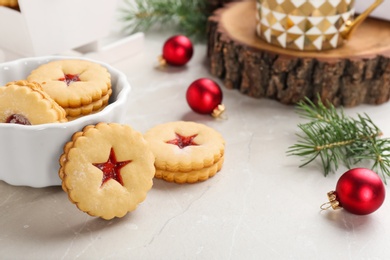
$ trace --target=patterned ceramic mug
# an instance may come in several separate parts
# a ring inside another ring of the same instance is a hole
[[[355,0],[257,0],[257,33],[262,39],[271,44],[284,48],[308,51],[316,51],[336,48],[343,44],[344,40],[348,39],[356,28],[383,0],[377,0],[364,12],[354,19],[354,6]]]

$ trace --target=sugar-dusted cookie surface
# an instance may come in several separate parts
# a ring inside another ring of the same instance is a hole
[[[70,200],[81,210],[93,216],[98,216],[105,219],[111,219],[115,217],[122,217],[127,213],[136,209],[137,205],[146,198],[147,192],[151,189],[155,172],[154,164],[154,156],[142,135],[127,125],[112,123],[98,123],[100,124],[86,126],[83,130],[74,134],[71,141],[64,146],[64,152],[60,158],[60,166],[59,175],[62,180],[63,190],[67,192]]]
[[[88,106],[94,103],[94,108],[97,109],[96,105],[101,99],[108,100],[111,87],[111,76],[107,69],[99,64],[85,60],[60,60],[46,63],[33,70],[27,78],[28,81],[40,83],[45,91],[61,106],[66,109],[77,109]],[[104,102],[100,102],[102,106]],[[71,116],[78,116],[74,114]]]
[[[0,123],[12,123],[28,125],[34,125],[50,123],[66,122],[67,120],[65,110],[61,107],[43,91],[42,87],[37,83],[32,83],[25,81],[15,81],[7,84],[6,86],[0,87]]]
[[[213,175],[220,170],[222,166],[225,146],[225,142],[221,134],[212,128],[203,124],[192,122],[178,121],[158,125],[147,131],[144,135],[156,158],[155,164],[156,170],[156,177],[169,181],[181,183],[188,182],[190,183],[205,180]]]

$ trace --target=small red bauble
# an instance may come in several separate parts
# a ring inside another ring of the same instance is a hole
[[[219,114],[223,112],[218,113],[219,110],[223,110],[223,106],[221,104],[223,96],[221,89],[217,83],[210,79],[206,78],[200,78],[191,83],[187,90],[186,95],[186,99],[191,109],[196,112],[202,114],[211,114],[215,113]]]
[[[369,214],[377,210],[382,204],[385,198],[385,187],[380,177],[374,172],[365,168],[354,168],[344,173],[339,179],[336,186],[336,190],[328,193],[328,197],[332,208],[334,209],[343,208],[351,213],[359,215],[364,215]]]
[[[192,43],[188,37],[181,35],[177,35],[171,37],[164,43],[162,57],[162,63],[166,63],[173,66],[183,66],[192,58],[193,54],[193,47]]]

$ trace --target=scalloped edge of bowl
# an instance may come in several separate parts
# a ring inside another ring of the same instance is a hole
[[[125,112],[125,108],[131,90],[131,86],[125,74],[107,63],[97,61],[92,59],[75,56],[45,56],[41,57],[26,58],[4,63],[0,63],[0,70],[7,66],[14,67],[21,63],[25,64],[32,63],[39,65],[53,60],[70,59],[77,59],[88,60],[100,64],[108,69],[112,77],[112,85],[115,86],[112,96],[116,100],[110,102],[104,109],[96,113],[78,118],[69,122],[63,123],[53,123],[30,126],[0,123],[0,163],[3,167],[0,173],[0,180],[12,185],[19,186],[26,186],[38,188],[44,187],[61,185],[61,180],[58,175],[60,157],[63,152],[63,148],[66,143],[71,140],[72,136],[75,132],[81,131],[85,126],[102,122],[112,122],[123,123]],[[8,147],[15,147],[11,150],[7,150]],[[6,83],[0,82],[1,86]],[[47,152],[40,152],[44,150]]]

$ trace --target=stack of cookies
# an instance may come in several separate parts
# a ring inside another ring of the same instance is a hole
[[[44,64],[32,71],[27,80],[31,82],[36,82],[42,85],[42,87],[59,105],[65,109],[67,117],[71,119],[90,114],[98,111],[108,104],[109,98],[112,92],[111,85],[111,77],[106,68],[96,63],[84,60],[62,60],[51,62]]]
[[[59,159],[60,165],[59,176],[62,181],[62,188],[68,194],[69,200],[81,210],[92,216],[96,216],[106,219],[121,217],[134,210],[146,197],[147,192],[151,189],[154,177],[177,183],[193,183],[206,180],[214,175],[221,169],[224,159],[224,151],[225,143],[220,133],[205,125],[193,122],[178,121],[155,126],[144,135],[134,130],[130,126],[113,123],[101,123],[86,126],[83,130],[74,134],[71,140],[64,146],[63,153]]]
[[[224,159],[224,153],[225,141],[219,132],[205,125],[193,122],[178,121],[158,125],[146,132],[144,136],[155,156],[155,166],[156,170],[155,177],[171,182],[182,183],[193,183],[206,180],[214,175],[221,169]]]
[[[100,111],[106,106],[112,93],[111,82],[111,76],[107,69],[99,64],[90,61],[82,60],[60,60],[51,62],[42,65],[32,71],[26,80],[15,81],[7,83],[5,87],[0,87],[0,123],[13,123],[29,125],[48,123],[63,122],[71,120]],[[42,109],[47,106],[47,110]]]

